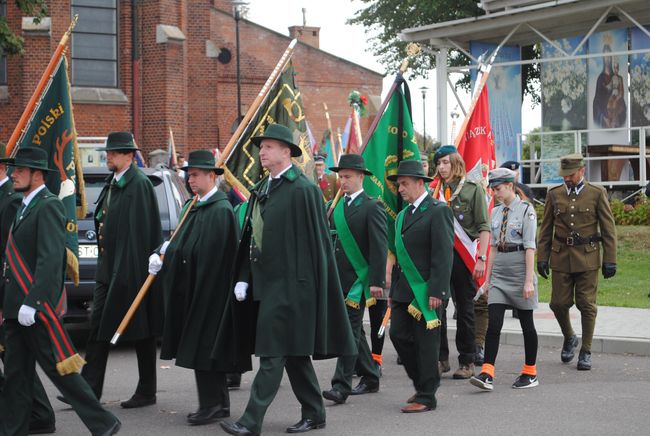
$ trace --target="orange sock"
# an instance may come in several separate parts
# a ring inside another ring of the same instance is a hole
[[[481,371],[482,373],[486,373],[492,377],[493,379],[494,377],[495,368],[493,364],[484,363],[482,366]]]
[[[383,361],[382,356],[381,354],[374,354],[373,352],[372,357],[381,367]]]
[[[536,365],[528,365],[524,364],[521,372],[522,374],[532,376],[537,376]]]

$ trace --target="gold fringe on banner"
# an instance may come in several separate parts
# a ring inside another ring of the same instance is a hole
[[[75,373],[79,373],[86,362],[79,354],[75,354],[62,361],[57,363],[56,367],[59,374],[62,376]]]

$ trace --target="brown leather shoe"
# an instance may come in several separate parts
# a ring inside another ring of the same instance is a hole
[[[439,374],[441,375],[450,371],[450,365],[448,360],[443,360],[445,361],[440,361],[438,362],[438,366]]]
[[[461,364],[454,374],[453,375],[453,379],[470,379],[473,375],[474,377],[474,364]]]
[[[407,405],[401,408],[402,413],[419,413],[428,411],[433,410],[433,408],[422,404],[413,402],[413,403]]]

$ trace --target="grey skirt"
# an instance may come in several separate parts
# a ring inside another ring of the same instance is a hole
[[[505,304],[517,309],[526,310],[532,310],[537,308],[538,296],[537,276],[535,275],[533,280],[535,292],[530,298],[525,299],[523,295],[523,288],[525,280],[525,252],[519,251],[507,253],[499,252],[493,247],[490,254],[495,256],[494,261],[488,294],[488,304]]]

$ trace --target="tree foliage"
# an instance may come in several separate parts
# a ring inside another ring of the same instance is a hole
[[[348,20],[349,24],[364,25],[366,34],[370,35],[370,50],[386,68],[388,73],[395,73],[405,56],[407,43],[399,39],[399,34],[405,29],[464,18],[480,16],[485,13],[483,9],[479,8],[477,0],[357,0],[365,5],[356,11],[354,17]],[[432,52],[425,50],[410,62],[411,77],[427,77],[430,71],[435,68],[435,56]],[[539,103],[539,97],[535,91],[535,83],[539,78],[539,69],[537,65],[523,65],[522,70],[522,94],[530,95],[534,103]],[[470,60],[458,50],[449,50],[448,65],[453,66],[467,65]],[[522,47],[522,59],[533,59],[539,57],[539,51],[536,46]],[[455,84],[468,91],[470,85],[469,73]]]
[[[15,33],[9,26],[5,17],[0,17],[0,52],[3,51],[10,54],[23,54],[23,49],[24,39]],[[15,0],[14,3],[24,15],[34,17],[34,22],[39,23],[43,17],[47,16],[47,6],[44,0]]]

